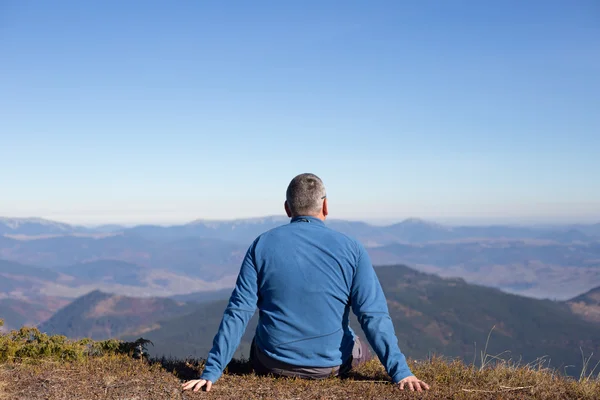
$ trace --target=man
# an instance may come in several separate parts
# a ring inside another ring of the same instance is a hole
[[[367,339],[394,382],[399,383],[400,389],[427,390],[429,386],[415,377],[410,370],[399,348],[383,291],[365,249],[359,242],[326,227],[324,221],[328,214],[328,205],[325,189],[321,179],[312,174],[302,174],[295,177],[287,187],[285,209],[292,222],[262,234],[251,245],[243,261],[237,281],[215,338],[201,378],[184,383],[183,389],[198,391],[203,387],[209,391],[231,359],[239,344],[248,322],[258,306],[259,320],[251,350],[251,361],[256,373],[319,379],[334,375],[343,375],[366,358],[367,350],[349,327],[348,320],[350,307],[358,319]]]

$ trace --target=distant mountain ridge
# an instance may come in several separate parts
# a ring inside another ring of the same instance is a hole
[[[67,234],[85,231],[85,228],[75,226],[64,223],[38,218],[14,218],[0,217],[0,235],[10,234],[31,235],[60,234]]]
[[[261,233],[289,222],[288,218],[281,216],[228,221],[198,220],[187,224],[163,227],[148,225],[126,228],[110,233],[111,226],[98,227],[103,232],[81,233],[75,226],[72,233],[63,225],[43,220],[35,230],[30,225],[40,221],[32,219],[5,222],[11,233],[0,236],[0,258],[23,264],[49,268],[56,271],[76,265],[82,266],[61,273],[74,279],[103,282],[97,289],[123,293],[122,279],[138,295],[138,289],[158,290],[162,296],[225,288],[236,276],[242,259],[251,242]],[[541,298],[568,299],[600,284],[600,224],[545,227],[495,226],[447,226],[414,218],[386,226],[375,226],[363,222],[329,219],[325,222],[329,227],[355,238],[364,243],[375,265],[408,264],[420,270],[448,277],[457,276],[471,282],[500,288],[506,291]],[[132,264],[128,267],[101,267],[104,260]],[[51,288],[53,295],[65,289],[64,285]],[[75,292],[69,288],[66,297],[73,297]],[[41,233],[44,227],[50,227],[45,236]],[[24,235],[17,232],[35,232],[35,235]],[[29,227],[24,231],[18,231],[23,225]]]
[[[155,241],[133,234],[120,235],[98,238],[66,236],[24,241],[0,236],[0,253],[4,259],[19,262],[23,264],[42,266],[58,270],[63,267],[105,260],[115,260],[149,268],[167,270],[176,273],[200,275],[207,281],[216,281],[236,272],[248,246],[220,239],[187,237],[166,241]]]
[[[192,309],[189,305],[165,298],[137,298],[107,294],[99,291],[94,291],[77,299],[56,313],[39,327],[42,332],[64,335],[73,338],[83,338],[88,337],[95,339],[115,338],[127,334],[139,334],[145,329],[157,328],[153,325],[161,319],[170,318],[189,313]]]
[[[377,226],[358,221],[328,219],[326,224],[335,229],[373,245],[382,245],[401,242],[410,243],[425,243],[435,241],[446,241],[483,238],[494,239],[502,238],[551,240],[563,243],[578,242],[587,242],[600,240],[600,223],[585,225],[568,225],[553,228],[525,227],[506,225],[474,226],[448,226],[415,218],[410,218],[401,222],[385,226]],[[269,216],[264,217],[230,220],[209,220],[199,219],[186,224],[166,226],[150,225],[140,225],[127,228],[117,225],[106,225],[95,228],[87,228],[36,218],[0,218],[0,235],[58,235],[104,233],[122,233],[152,240],[176,240],[188,237],[219,239],[248,244],[261,233],[288,222],[288,218],[284,216]]]

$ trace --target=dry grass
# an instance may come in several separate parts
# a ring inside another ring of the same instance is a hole
[[[592,377],[578,381],[560,376],[541,364],[517,366],[506,363],[498,363],[482,369],[466,365],[459,361],[447,361],[440,358],[410,363],[415,374],[432,386],[431,391],[421,394],[400,391],[397,386],[390,383],[381,365],[375,360],[363,366],[348,379],[343,380],[335,378],[319,381],[312,381],[254,376],[247,362],[236,362],[230,365],[228,372],[219,380],[210,393],[184,393],[180,390],[182,381],[196,377],[203,367],[201,362],[192,362],[161,360],[153,363],[132,359],[123,355],[109,355],[69,363],[43,360],[36,363],[24,363],[8,362],[0,365],[0,398],[21,399],[116,399],[122,400],[163,399],[389,399],[417,398],[442,399],[600,399],[600,380]]]
[[[5,390],[11,399],[49,400],[70,399],[182,399],[178,378],[164,371],[158,364],[152,365],[123,356],[116,355],[92,358],[86,361],[69,363],[63,363],[51,361],[32,364],[13,363],[5,364],[2,370],[1,379],[7,383]]]
[[[0,380],[0,400],[4,400],[9,398],[9,397],[6,392],[5,389],[8,384],[8,383],[3,380]]]
[[[446,360],[437,357],[426,361],[410,361],[411,369],[420,378],[431,385],[431,391],[421,394],[400,391],[397,385],[391,384],[379,361],[372,361],[360,367],[347,379],[332,378],[320,381],[312,381],[255,376],[247,361],[233,361],[210,393],[181,392],[181,382],[198,377],[204,366],[203,361],[157,360],[151,362],[131,358],[134,348],[148,344],[142,339],[130,344],[116,341],[93,342],[89,340],[71,341],[61,336],[48,336],[31,327],[0,336],[0,399],[54,400],[65,399],[111,399],[118,400],[168,399],[398,399],[419,397],[433,399],[600,399],[600,363],[594,365],[582,352],[582,372],[578,380],[567,378],[546,367],[543,359],[531,364],[521,365],[486,354],[487,347],[482,353],[480,366],[466,365],[461,361]]]

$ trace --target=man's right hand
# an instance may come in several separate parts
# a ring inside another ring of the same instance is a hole
[[[405,385],[406,386],[412,391],[416,391],[421,392],[424,390],[428,390],[430,389],[429,385],[415,377],[416,376],[410,376],[405,378],[399,382],[400,388],[400,390],[404,390]]]
[[[201,388],[205,387],[206,392],[210,391],[212,387],[212,382],[207,380],[201,379],[195,379],[197,380],[193,380],[186,382],[181,386],[184,391],[189,390],[193,390],[194,392],[198,392]]]

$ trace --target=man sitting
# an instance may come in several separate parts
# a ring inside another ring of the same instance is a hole
[[[325,189],[321,179],[312,174],[302,174],[295,177],[287,187],[285,209],[292,222],[260,235],[249,248],[243,261],[240,272],[201,377],[185,383],[183,389],[197,391],[204,387],[209,391],[233,356],[249,321],[258,307],[259,319],[251,351],[251,362],[256,373],[317,379],[346,374],[354,367],[368,358],[368,349],[348,326],[350,308],[357,317],[368,341],[394,382],[417,392],[430,387],[415,377],[410,370],[398,345],[385,297],[366,250],[359,242],[326,227],[324,221],[328,214],[328,205]]]

